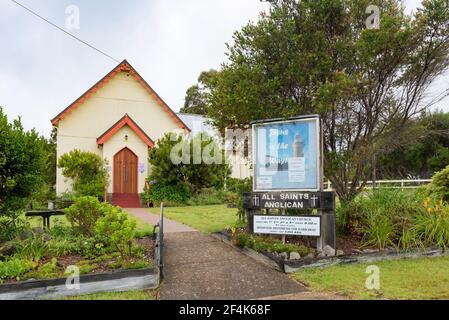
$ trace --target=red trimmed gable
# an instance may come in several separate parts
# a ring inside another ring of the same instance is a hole
[[[109,129],[100,137],[96,140],[98,145],[103,145],[126,125],[130,127],[150,148],[153,148],[155,145],[154,141],[150,138],[148,136],[129,116],[127,113],[125,116]]]
[[[151,87],[129,63],[127,60],[125,60],[122,62],[98,82],[79,98],[57,116],[51,121],[54,126],[58,126],[59,122],[63,120],[66,116],[72,112],[81,105],[100,89],[104,87],[114,76],[121,72],[127,72],[135,78],[146,90],[153,98],[167,113],[178,125],[182,129],[186,130],[187,132],[191,131],[186,125],[178,116],[162,99]]]

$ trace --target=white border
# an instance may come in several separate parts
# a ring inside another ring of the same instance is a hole
[[[271,121],[257,123],[253,124],[252,127],[253,144],[252,148],[253,154],[253,192],[306,192],[304,191],[313,192],[317,192],[321,191],[321,181],[323,177],[321,176],[322,156],[322,142],[321,120],[319,116],[311,116],[298,119],[287,120],[283,121]],[[256,134],[256,127],[260,127],[278,124],[301,123],[307,122],[309,123],[315,121],[316,123],[317,153],[317,182],[316,189],[267,189],[265,190],[256,188],[257,184],[257,154],[256,152],[258,141]]]

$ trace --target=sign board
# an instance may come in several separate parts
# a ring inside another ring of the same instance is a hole
[[[321,129],[319,116],[312,116],[286,121],[276,121],[257,123],[253,125],[253,142],[254,191],[259,192],[282,191],[319,191],[321,184]]]
[[[321,237],[321,216],[279,216],[257,215],[254,218],[254,233],[257,234],[283,235],[300,236]]]
[[[312,209],[335,210],[335,194],[332,192],[275,192],[273,193],[244,193],[244,201],[243,205],[245,209],[255,210],[268,209]]]

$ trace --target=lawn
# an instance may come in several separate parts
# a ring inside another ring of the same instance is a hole
[[[383,262],[375,264],[380,270],[380,291],[371,291],[367,289],[365,285],[366,281],[369,276],[366,272],[368,265],[354,265],[338,266],[326,269],[307,269],[297,272],[294,276],[295,279],[309,286],[313,291],[335,293],[355,299],[420,300],[449,299],[449,257],[431,258],[412,260],[403,260]]]
[[[181,207],[165,208],[165,217],[179,222],[206,233],[211,233],[220,231],[226,228],[233,227],[238,223],[237,210],[228,208],[224,205],[213,205],[209,206]],[[152,209],[152,213],[159,214],[159,209]]]
[[[144,291],[119,292],[115,293],[111,292],[107,293],[101,293],[89,295],[74,297],[68,297],[63,300],[104,300],[108,301],[115,300],[135,300],[133,301],[142,300],[155,300],[155,292],[151,290]]]

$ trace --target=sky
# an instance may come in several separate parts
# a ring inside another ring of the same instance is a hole
[[[168,104],[173,110],[178,111],[183,106],[186,89],[196,83],[200,72],[213,68],[218,69],[226,59],[226,43],[232,43],[232,34],[250,21],[257,21],[259,14],[268,9],[267,3],[256,0],[39,0],[16,0],[61,27],[120,61],[126,58]],[[69,105],[118,64],[114,61],[85,46],[42,21],[9,0],[0,0],[0,104],[10,119],[20,116],[26,129],[34,128],[47,137],[51,130],[50,120]],[[421,0],[406,0],[407,11],[415,10]],[[68,11],[74,6],[79,9],[79,27],[73,19],[73,11]],[[435,90],[447,87],[448,78],[439,80]],[[449,112],[449,100],[438,106]]]

